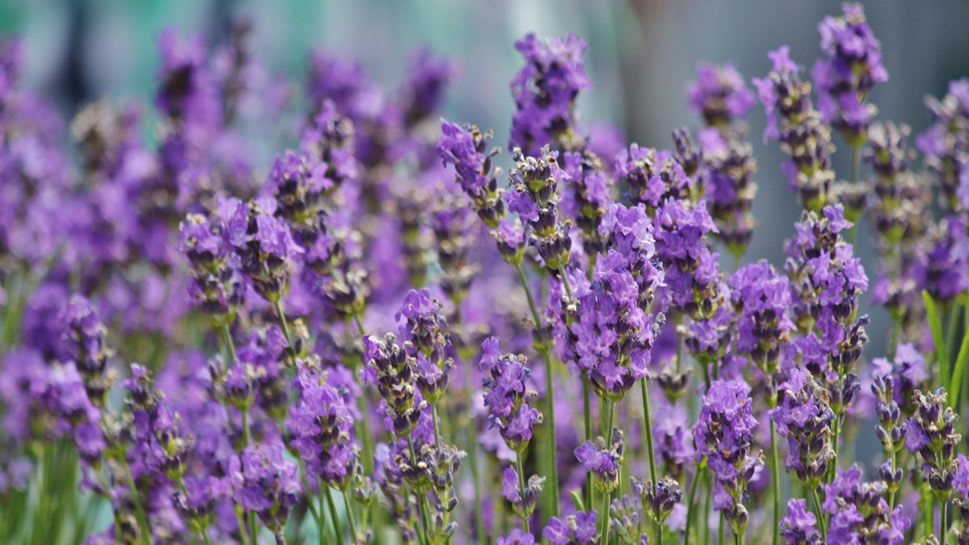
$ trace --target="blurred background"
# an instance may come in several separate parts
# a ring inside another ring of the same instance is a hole
[[[253,20],[252,52],[273,76],[303,82],[310,50],[319,49],[359,61],[372,79],[393,90],[414,50],[423,46],[447,57],[460,70],[446,101],[445,114],[449,119],[494,128],[497,142],[505,143],[514,107],[507,84],[522,63],[512,43],[530,30],[542,37],[574,33],[589,42],[585,66],[593,87],[580,98],[581,118],[586,125],[605,123],[618,127],[629,140],[653,147],[671,147],[670,130],[680,126],[696,127],[700,120],[687,111],[684,90],[698,62],[733,63],[747,78],[763,76],[769,69],[766,52],[787,43],[795,60],[807,70],[819,55],[817,24],[824,16],[840,14],[840,2],[833,0],[807,2],[684,0],[474,0],[245,1],[159,0],[0,0],[0,34],[17,34],[25,41],[27,83],[57,103],[67,117],[95,97],[151,103],[159,64],[156,41],[163,28],[173,27],[182,35],[200,35],[210,46],[224,41],[232,15],[246,15]],[[918,135],[931,121],[922,101],[926,95],[942,96],[949,80],[969,75],[969,2],[958,0],[923,2],[881,0],[864,3],[868,20],[881,43],[890,81],[875,88],[869,100],[879,107],[879,119],[908,123]],[[779,168],[782,155],[775,142],[763,146],[764,111],[757,106],[750,117],[750,135],[760,167],[755,179],[760,188],[753,210],[759,223],[747,259],[769,258],[777,267],[783,263],[783,240],[792,234],[800,209]],[[872,354],[884,354],[888,318],[881,309],[873,310]],[[875,262],[866,224],[858,232],[858,248],[874,280]],[[841,151],[834,158],[838,173],[847,171],[848,155]]]

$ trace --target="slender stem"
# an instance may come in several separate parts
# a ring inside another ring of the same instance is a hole
[[[295,347],[282,304],[281,300],[277,299],[274,303],[274,307],[277,315],[280,321],[282,331],[287,341],[288,347],[287,351],[295,362]]]
[[[891,456],[891,466],[892,474],[894,475],[896,470],[897,462],[897,451],[894,447],[893,445]],[[889,495],[889,508],[888,512],[891,513],[893,512],[895,504],[895,498],[896,490],[892,490]],[[896,483],[895,486],[897,486],[901,483]]]
[[[602,528],[600,532],[602,536],[601,544],[609,544],[609,505],[610,495],[603,491],[602,504],[600,515],[602,518]],[[612,435],[615,402],[609,399],[605,400],[606,406],[606,426],[605,431],[607,450],[611,449],[612,445]]]
[[[582,372],[583,413],[584,431],[584,440],[589,442],[592,438],[590,390],[590,381],[587,373]],[[592,507],[592,485],[591,472],[586,472],[586,496],[585,501],[588,506]]]
[[[238,529],[243,545],[248,545],[251,543],[248,535],[248,531],[243,512],[241,506],[237,505],[238,509],[234,509],[235,512]]]
[[[779,541],[780,507],[780,484],[779,457],[776,433],[774,420],[770,418],[770,433],[772,494],[773,498],[773,506],[772,545],[778,545]]]
[[[350,528],[351,533],[353,537],[353,542],[357,543],[359,539],[354,515],[347,491],[345,489],[342,493],[343,497],[348,519],[348,524]]]
[[[427,511],[426,502],[426,494],[419,493],[415,488],[414,492],[417,497],[418,501],[419,517],[424,536],[425,543],[429,543],[430,538],[429,536],[426,518]],[[412,463],[417,464],[417,459],[416,452],[414,447],[412,438],[408,436],[408,444]]]
[[[296,458],[298,466],[300,477],[306,499],[307,505],[317,525],[319,536],[319,541],[321,545],[323,544],[323,524],[320,514],[315,505],[310,491],[310,487],[306,476],[305,465],[300,457]]]
[[[567,277],[566,271],[563,269],[559,270],[559,275],[561,278],[566,295],[571,301],[572,298],[572,292],[570,284]]]
[[[681,370],[681,367],[683,347],[683,335],[681,331],[677,327],[677,343],[676,366],[676,370],[678,374]]]
[[[236,352],[230,329],[229,324],[224,324],[219,328],[223,343],[230,356],[230,364],[234,364],[237,360]]]
[[[719,512],[718,530],[717,541],[718,545],[723,545],[724,541],[724,519],[723,512],[721,509]]]
[[[657,483],[657,476],[653,445],[653,441],[651,427],[651,420],[649,408],[648,393],[648,388],[645,377],[640,381],[641,387],[641,391],[643,406],[645,435],[647,443],[649,466],[651,479],[654,485]]]
[[[833,423],[833,445],[834,457],[828,469],[827,479],[830,483],[834,478],[837,472],[837,468],[839,467],[838,461],[841,426],[841,416],[836,416]]]
[[[202,528],[201,530],[201,534],[203,538],[204,542],[205,545],[212,545],[210,539],[207,534],[206,528]]]
[[[687,508],[686,523],[684,529],[684,545],[689,545],[689,541],[690,533],[694,516],[694,507],[696,491],[701,475],[699,466],[696,466],[693,481],[688,495],[687,504]]]
[[[439,418],[436,403],[431,403],[432,426],[434,434],[435,443],[435,447],[440,447],[440,435],[438,427]]]
[[[552,512],[548,516],[559,516],[559,507],[558,470],[555,461],[557,449],[554,403],[554,397],[552,360],[547,348],[542,348],[542,354],[545,363],[546,395],[546,407],[545,416],[548,421],[548,454],[551,458],[552,463],[548,464],[549,475],[546,482],[549,484],[548,493],[551,497],[552,505]],[[524,290],[536,328],[540,328],[542,322],[520,263],[515,265],[518,276]],[[568,287],[564,272],[560,275],[563,279],[563,285]]]
[[[706,474],[706,481],[705,483],[706,487],[704,511],[704,517],[701,525],[703,529],[704,539],[703,541],[704,545],[709,545],[710,541],[710,531],[709,518],[711,503],[713,486],[712,473],[708,470]]]
[[[821,534],[822,540],[823,542],[826,538],[826,533],[827,531],[825,522],[821,505],[821,501],[818,493],[818,489],[814,488],[812,491],[814,502],[815,513],[818,524],[818,528]]]
[[[940,512],[939,542],[943,544],[947,543],[946,542],[947,526],[947,502],[940,500],[938,503],[938,508]]]
[[[334,528],[334,531],[337,537],[337,543],[340,543],[339,519],[335,504],[329,490],[320,481],[319,487],[321,496],[325,497],[327,505]]]
[[[486,543],[486,535],[482,515],[481,500],[478,483],[477,431],[473,414],[473,398],[474,390],[472,386],[472,368],[470,362],[466,361],[464,367],[465,389],[468,395],[467,402],[467,416],[468,420],[467,431],[467,445],[473,493],[475,526],[479,543]]]
[[[526,487],[522,462],[522,458],[523,452],[519,451],[516,454],[516,470],[518,475],[520,494],[523,507],[525,505],[526,491]],[[530,533],[528,514],[524,512],[520,514],[523,527],[525,533]]]
[[[359,314],[355,313],[353,317],[355,324],[357,327],[361,336],[362,337],[366,335],[364,326],[363,326],[361,318]]]
[[[145,543],[151,544],[153,541],[147,519],[137,490],[135,486],[134,480],[128,464],[124,455],[118,457],[123,469],[128,486],[136,511],[136,517],[140,530],[143,534]]]

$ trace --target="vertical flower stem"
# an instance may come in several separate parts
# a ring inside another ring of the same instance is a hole
[[[826,538],[827,530],[823,514],[820,497],[818,493],[818,489],[814,488],[812,491],[814,502],[815,513],[818,524],[818,528],[821,534],[822,540],[823,542]]]
[[[523,507],[526,501],[526,487],[523,469],[522,459],[523,455],[523,449],[516,452],[516,470],[518,475],[520,494]],[[522,524],[525,533],[530,534],[529,522],[527,513],[522,513],[521,518]]]
[[[468,395],[467,404],[467,445],[473,493],[475,526],[477,534],[478,542],[484,544],[487,540],[484,528],[481,504],[481,500],[478,483],[477,431],[474,420],[473,411],[473,396],[474,390],[472,384],[472,368],[470,362],[466,361],[464,367],[465,389]]]
[[[708,470],[706,473],[706,487],[704,504],[704,518],[702,519],[701,526],[703,530],[704,537],[703,541],[704,545],[709,545],[710,541],[710,531],[709,518],[713,486],[712,473]]]
[[[340,543],[339,518],[335,504],[328,488],[320,480],[319,485],[321,497],[325,497],[330,516],[333,523],[334,531],[337,537],[337,543]]]
[[[414,492],[418,499],[418,503],[420,523],[423,530],[424,538],[425,543],[430,543],[430,538],[426,519],[427,513],[426,494],[421,493],[415,489]],[[416,464],[417,460],[416,451],[414,447],[412,438],[408,435],[407,439],[412,463]]]
[[[897,451],[892,444],[891,463],[891,467],[893,476],[896,470],[897,462]],[[888,511],[890,515],[894,509],[895,503],[895,498],[896,490],[893,490],[889,496],[889,507]],[[895,485],[898,486],[899,483]]]
[[[719,512],[718,530],[717,533],[717,545],[723,545],[724,541],[724,519],[723,512],[721,509]]]
[[[236,352],[229,325],[229,324],[222,324],[219,329],[223,344],[224,344],[230,358],[230,364],[234,364],[237,360]]]
[[[280,321],[282,331],[288,343],[288,352],[295,361],[295,347],[282,304],[281,300],[277,299],[274,303],[274,307],[277,315]]]
[[[559,510],[558,470],[555,455],[557,448],[554,406],[554,398],[552,360],[547,348],[542,348],[542,354],[545,364],[546,386],[546,407],[545,416],[548,420],[548,455],[552,458],[549,465],[548,486],[548,493],[551,497],[552,512],[546,516],[558,516]],[[542,323],[525,276],[520,263],[515,265],[518,276],[524,290],[536,328],[540,328]],[[564,271],[561,275],[564,285],[569,290]]]
[[[646,377],[640,380],[643,406],[645,435],[647,443],[649,465],[651,480],[655,486],[657,479],[656,466],[654,457],[653,442],[651,427],[651,420],[649,408],[648,393],[648,387],[646,383]],[[611,437],[611,429],[610,434]]]
[[[123,469],[127,483],[136,511],[136,519],[144,538],[145,543],[151,544],[153,541],[148,522],[137,490],[134,481],[129,465],[124,455],[119,457],[119,461]]]
[[[431,405],[432,425],[436,447],[440,447],[440,442],[439,421],[439,417],[437,409],[436,403],[432,403]]]
[[[938,508],[940,513],[939,540],[942,544],[946,543],[947,525],[947,502],[939,499],[938,504]]]
[[[692,530],[692,526],[695,510],[695,497],[697,488],[701,475],[701,470],[699,466],[695,466],[695,471],[693,481],[688,495],[687,504],[687,510],[686,521],[684,529],[684,545],[689,545],[690,539],[690,531]]]
[[[583,371],[582,376],[583,409],[584,433],[584,440],[589,442],[592,438],[591,423],[590,389],[590,384],[588,374]],[[591,474],[586,472],[586,495],[585,502],[591,509],[592,503],[592,485]]]
[[[243,545],[250,545],[250,540],[248,535],[248,531],[241,506],[237,504],[234,510],[236,518],[239,534],[241,538]]]
[[[861,145],[851,145],[851,152],[850,175],[851,186],[857,185],[859,174],[859,162],[861,149]],[[856,225],[853,223],[848,233],[848,243],[855,244]]]
[[[359,539],[354,515],[349,497],[346,490],[342,490],[342,494],[348,519],[348,523],[354,543],[357,543]]]
[[[600,512],[602,519],[602,528],[600,532],[602,536],[602,544],[609,544],[609,506],[610,494],[603,492],[602,507]],[[606,406],[605,417],[606,428],[605,429],[607,452],[612,446],[612,433],[615,404],[613,400],[605,399]]]
[[[780,484],[779,457],[777,441],[777,437],[774,420],[770,418],[770,437],[771,459],[771,473],[773,504],[772,545],[778,545],[779,541],[780,507]]]

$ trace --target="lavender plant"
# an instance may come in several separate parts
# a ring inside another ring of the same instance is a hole
[[[313,55],[294,149],[273,149],[275,161],[261,170],[237,125],[267,100],[259,63],[248,49],[249,22],[237,21],[226,43],[208,52],[202,42],[167,32],[160,38],[161,69],[154,109],[160,121],[157,141],[142,140],[138,107],[97,103],[81,110],[70,126],[76,153],[62,149],[63,123],[48,104],[20,81],[22,46],[17,40],[0,40],[0,401],[0,504],[5,508],[0,541],[39,544],[384,544],[611,545],[756,543],[813,544],[969,543],[969,476],[963,415],[969,390],[969,79],[953,81],[944,99],[926,101],[934,124],[908,148],[909,127],[879,120],[868,93],[888,80],[879,43],[858,4],[819,24],[821,56],[807,79],[784,46],[769,54],[770,73],[751,81],[767,114],[765,141],[776,140],[789,159],[782,169],[805,211],[789,230],[785,263],[743,262],[756,225],[752,212],[759,177],[745,121],[756,97],[734,66],[701,65],[686,97],[703,126],[674,130],[672,151],[623,142],[607,153],[582,124],[576,98],[592,86],[583,69],[586,43],[575,35],[544,40],[530,34],[515,44],[524,64],[512,81],[511,168],[504,172],[492,132],[436,118],[455,69],[429,52],[418,53],[397,90],[387,93],[356,64],[321,52]],[[876,280],[872,285],[851,238],[866,213],[875,229]],[[868,346],[869,305],[884,306],[893,324],[888,347]],[[878,438],[880,460],[859,460],[853,448],[860,438]],[[852,170],[835,172],[835,131],[847,145]],[[718,244],[736,259],[731,271],[721,266]]]

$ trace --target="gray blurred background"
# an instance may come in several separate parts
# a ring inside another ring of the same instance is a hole
[[[246,14],[254,20],[253,54],[275,73],[299,80],[306,71],[308,51],[319,48],[359,60],[373,79],[392,89],[399,80],[412,51],[422,45],[446,56],[459,67],[459,75],[449,92],[444,114],[452,120],[494,128],[499,142],[506,140],[513,106],[507,84],[521,64],[512,42],[531,30],[542,36],[574,33],[588,41],[587,71],[593,87],[581,96],[582,121],[614,123],[629,139],[653,147],[669,147],[671,128],[697,125],[698,119],[686,110],[684,90],[698,62],[733,62],[747,78],[763,76],[769,69],[766,52],[783,44],[790,45],[793,58],[808,71],[819,54],[817,24],[823,16],[840,14],[839,1],[784,2],[773,0],[601,0],[431,0],[251,1],[0,0],[0,34],[20,34],[27,48],[27,83],[49,96],[69,115],[92,98],[132,99],[148,103],[152,98],[158,65],[156,40],[163,27],[174,27],[184,34],[200,34],[212,45],[222,40],[232,14]],[[876,88],[869,99],[880,108],[878,119],[909,123],[917,135],[930,120],[922,102],[925,95],[944,95],[948,80],[969,75],[969,2],[955,0],[926,2],[885,0],[864,2],[870,25],[882,43],[889,82]],[[784,239],[791,235],[800,210],[779,168],[782,155],[776,144],[762,145],[764,114],[759,105],[750,116],[750,135],[759,164],[754,212],[759,222],[747,259],[767,258],[782,266]],[[871,356],[884,353],[886,315],[878,308],[873,313]],[[858,247],[873,281],[878,271],[866,226],[859,228]],[[837,171],[844,173],[849,159],[841,151],[834,157]]]

